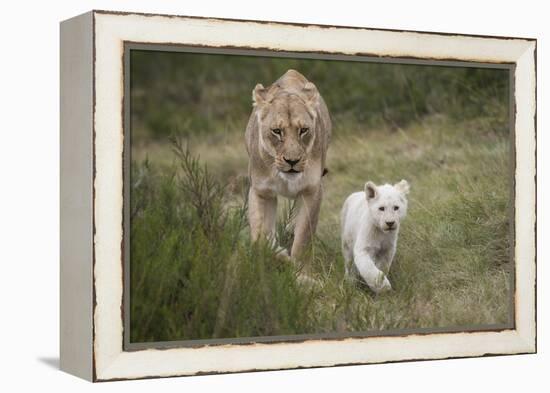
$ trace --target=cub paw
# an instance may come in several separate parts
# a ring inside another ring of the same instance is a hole
[[[391,291],[392,289],[391,283],[389,281],[387,277],[384,277],[383,282],[381,287],[380,292]]]
[[[378,278],[376,285],[373,289],[373,291],[377,294],[385,292],[390,291],[392,290],[392,286],[387,277],[385,274],[381,273]]]

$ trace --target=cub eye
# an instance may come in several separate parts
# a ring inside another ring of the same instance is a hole
[[[384,211],[385,209],[386,208],[382,206],[378,208],[380,211]]]
[[[277,135],[281,135],[281,130],[280,128],[276,128],[271,130],[272,132],[273,133]]]
[[[309,128],[301,128],[300,131],[300,136],[302,136],[309,132]]]
[[[399,206],[394,206],[393,210],[394,208],[394,212],[395,211],[399,210]]]

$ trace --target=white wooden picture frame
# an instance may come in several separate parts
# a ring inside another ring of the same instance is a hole
[[[347,27],[307,25],[175,16],[92,11],[61,23],[61,355],[61,369],[91,381],[98,381],[298,368],[527,353],[536,351],[536,39],[489,37]],[[126,43],[242,50],[255,49],[295,53],[377,57],[382,61],[421,62],[461,62],[503,64],[513,69],[514,133],[515,168],[514,179],[514,255],[515,271],[514,322],[512,327],[493,331],[436,332],[428,334],[406,333],[388,336],[350,337],[325,339],[321,337],[296,341],[247,344],[231,343],[193,347],[151,348],[124,350],[124,225],[124,56]]]

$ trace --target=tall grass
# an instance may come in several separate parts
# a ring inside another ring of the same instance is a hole
[[[240,205],[228,206],[223,185],[213,180],[207,169],[176,140],[173,145],[177,163],[171,172],[159,172],[149,162],[133,165],[131,209],[131,341],[155,341],[283,334],[291,334],[312,329],[309,318],[304,318],[312,298],[307,290],[297,284],[294,271],[290,265],[282,264],[275,258],[273,249],[266,244],[252,244],[248,241],[245,197]]]

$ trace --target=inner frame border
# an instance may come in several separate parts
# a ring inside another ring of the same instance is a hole
[[[207,346],[230,345],[249,345],[257,343],[269,344],[305,342],[309,340],[339,340],[351,338],[386,337],[401,337],[442,333],[498,332],[516,329],[516,288],[515,284],[516,278],[515,242],[517,234],[515,228],[515,185],[516,163],[515,118],[516,105],[515,98],[515,63],[497,62],[482,62],[451,60],[442,60],[402,57],[388,57],[311,52],[301,52],[246,48],[230,46],[222,47],[200,46],[169,43],[152,43],[129,41],[123,41],[123,148],[123,241],[122,248],[123,293],[121,310],[123,322],[123,351],[134,351],[150,349],[196,348]],[[131,69],[130,55],[132,50],[159,52],[177,52],[203,54],[307,59],[314,60],[328,60],[391,64],[499,69],[508,71],[509,87],[509,136],[510,140],[509,187],[511,188],[509,213],[510,225],[510,256],[509,267],[511,271],[509,277],[510,283],[508,317],[508,323],[498,324],[459,326],[452,326],[441,328],[418,328],[375,330],[357,332],[308,334],[211,339],[180,340],[130,343],[130,205],[131,157],[131,97],[130,93]]]

